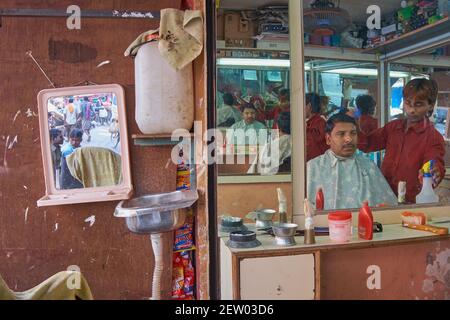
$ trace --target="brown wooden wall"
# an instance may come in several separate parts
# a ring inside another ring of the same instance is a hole
[[[450,294],[450,240],[436,240],[432,241],[395,246],[380,247],[367,249],[337,250],[326,252],[321,252],[320,261],[321,268],[320,289],[320,299],[331,300],[351,299],[363,300],[367,299],[380,300],[394,299],[399,300],[439,300],[448,299]],[[373,284],[373,278],[369,279],[374,273],[373,269],[368,271],[369,266],[379,266],[380,288],[369,289],[367,283]]]
[[[123,53],[130,43],[143,31],[156,28],[160,22],[155,20],[82,19],[81,30],[67,30],[65,18],[16,18],[9,17],[1,19],[0,36],[0,258],[0,273],[11,288],[18,291],[29,289],[59,271],[66,270],[68,266],[77,265],[87,280],[96,299],[142,299],[150,296],[153,265],[152,254],[149,237],[130,234],[123,220],[112,217],[117,202],[110,202],[37,208],[36,201],[45,193],[37,116],[28,117],[26,113],[29,107],[36,115],[37,111],[36,95],[41,90],[51,86],[24,52],[30,49],[53,81],[60,86],[67,86],[86,80],[100,84],[117,83],[125,87],[127,121],[129,134],[139,133],[134,117],[134,67],[132,59],[123,57]],[[175,190],[175,166],[166,167],[170,154],[171,147],[137,147],[129,137],[133,182],[136,195]],[[0,8],[64,8],[75,3],[83,9],[134,10],[148,11],[171,7],[179,8],[181,0],[123,0],[81,1],[71,0],[23,1],[1,0]],[[12,141],[16,135],[18,143],[9,150],[4,146],[8,135]],[[97,218],[92,228],[84,220],[93,214]],[[99,69],[94,68],[105,59],[112,63]]]

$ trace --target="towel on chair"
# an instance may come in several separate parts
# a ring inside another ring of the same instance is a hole
[[[174,69],[181,70],[201,54],[203,47],[203,20],[201,10],[188,10],[184,11],[169,8],[161,10],[160,27],[159,29],[147,31],[143,33],[129,46],[125,52],[124,56],[135,56],[141,45],[147,42],[155,40],[155,35],[159,30],[159,42],[158,47],[161,54]]]
[[[81,273],[73,271],[64,271],[56,274],[46,280],[33,288],[23,292],[14,292],[9,288],[0,275],[0,300],[73,300],[77,299],[86,300],[93,300],[93,296],[86,280]]]
[[[81,182],[85,188],[94,187],[116,186],[122,183],[122,177],[121,156],[110,149],[98,147],[82,147],[77,149],[67,157],[67,165],[72,176]]]

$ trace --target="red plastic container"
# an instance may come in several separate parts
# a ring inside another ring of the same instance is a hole
[[[358,235],[360,239],[371,240],[373,239],[373,216],[370,207],[368,206],[368,202],[364,202],[363,207],[360,209],[358,219]]]
[[[333,242],[346,242],[350,241],[352,234],[352,215],[350,211],[339,211],[328,214],[329,232],[330,240]]]

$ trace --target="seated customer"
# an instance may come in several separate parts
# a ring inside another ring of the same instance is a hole
[[[378,168],[374,163],[363,156],[356,154],[356,147],[358,143],[358,138],[356,122],[353,118],[342,113],[333,116],[327,121],[326,130],[326,142],[331,148],[322,155],[312,160],[307,163],[307,192],[308,198],[314,205],[317,189],[322,188],[325,200],[325,209],[359,208],[364,201],[368,201],[370,206],[376,206],[381,204],[392,205],[396,205],[398,200]]]
[[[256,121],[256,110],[254,106],[250,103],[246,103],[241,107],[243,120],[240,121],[233,124],[229,130],[227,130],[227,142],[236,145],[257,145],[259,141],[260,130],[266,130],[265,125],[260,122]],[[266,141],[264,139],[264,144]]]

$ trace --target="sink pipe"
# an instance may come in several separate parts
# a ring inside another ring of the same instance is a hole
[[[114,216],[125,218],[128,229],[133,233],[142,234],[150,234],[151,242],[155,260],[152,288],[152,300],[170,299],[171,295],[172,279],[172,267],[173,231],[181,227],[185,220],[186,214],[186,210],[196,202],[198,198],[198,194],[196,190],[187,190],[168,193],[153,194],[119,202],[115,210]],[[163,278],[164,273],[171,276]]]

